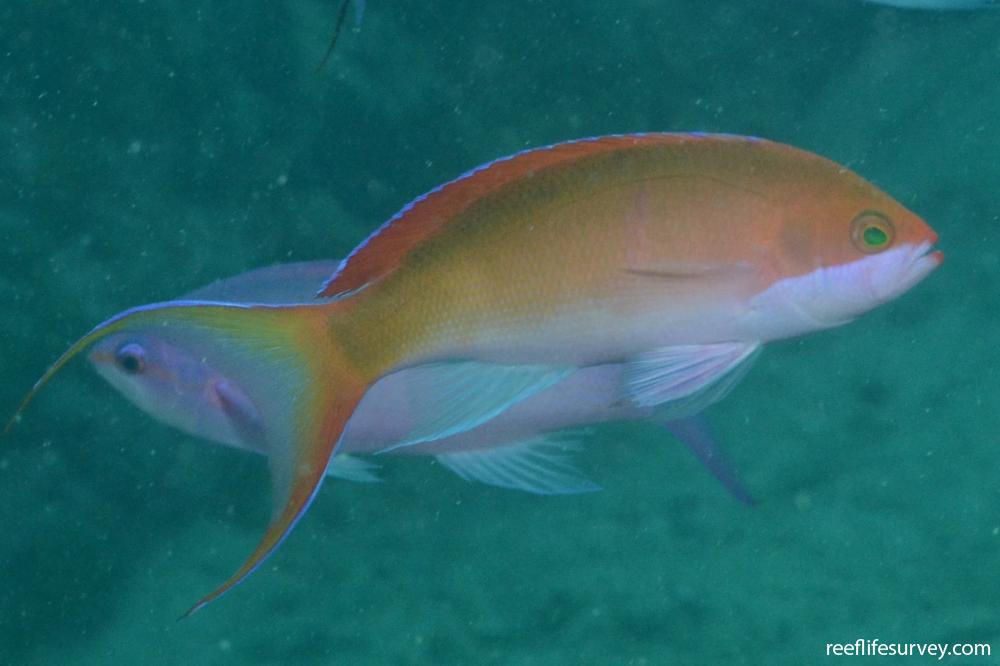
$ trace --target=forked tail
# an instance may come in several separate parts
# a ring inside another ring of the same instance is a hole
[[[157,332],[169,342],[205,350],[206,359],[244,388],[262,416],[258,434],[264,438],[269,457],[272,481],[273,513],[267,531],[247,561],[230,578],[192,607],[183,617],[187,617],[226,592],[255,570],[280,544],[307,509],[321,485],[328,462],[349,419],[370,381],[344,360],[330,333],[330,319],[341,304],[281,306],[253,306],[181,301],[141,307],[126,311],[103,323],[71,346],[41,377],[4,429],[4,435],[41,388],[69,361],[93,343],[112,333],[157,327]]]

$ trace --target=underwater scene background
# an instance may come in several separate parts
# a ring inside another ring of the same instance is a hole
[[[996,199],[1000,177],[1000,12],[905,11],[850,0],[429,2],[371,0],[357,29],[350,20],[328,65],[318,72],[338,7],[329,2],[12,2],[0,7],[0,288],[4,294],[1,404],[8,414],[51,360],[96,323],[130,306],[173,298],[214,279],[277,262],[341,257],[410,199],[482,162],[526,148],[583,136],[636,131],[719,131],[768,137],[820,153],[853,168],[919,214],[940,233],[946,264],[911,293],[845,327],[769,347],[734,393],[707,413],[758,505],[735,503],[684,449],[651,424],[613,424],[594,429],[577,461],[605,490],[580,496],[540,497],[465,482],[425,459],[381,457],[383,484],[328,482],[290,540],[254,577],[208,609],[179,624],[175,618],[233,570],[258,540],[269,514],[266,460],[204,443],[156,423],[112,391],[81,360],[58,376],[0,445],[0,664],[170,664],[483,663],[512,664],[813,663],[824,659],[826,643],[856,641],[1000,643],[1000,525],[997,436],[1000,426],[1000,229]]]

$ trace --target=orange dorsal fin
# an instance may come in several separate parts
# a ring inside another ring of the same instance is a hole
[[[435,189],[411,202],[367,238],[344,260],[318,293],[318,297],[337,296],[358,290],[390,274],[414,247],[440,232],[458,215],[483,198],[515,182],[556,166],[564,165],[583,158],[633,147],[688,142],[713,135],[650,133],[617,135],[571,141],[528,150],[485,164]]]

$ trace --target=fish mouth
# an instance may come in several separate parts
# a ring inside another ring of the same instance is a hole
[[[926,259],[933,262],[934,267],[940,266],[944,259],[944,255],[942,251],[935,248],[938,242],[939,238],[936,232],[931,231],[931,238],[917,246],[917,259]]]
[[[944,255],[942,251],[934,248],[933,244],[928,243],[925,251],[919,258],[926,258],[932,261],[935,267],[939,266],[944,260]]]
[[[932,240],[923,242],[915,248],[913,259],[911,265],[915,268],[922,268],[925,266],[929,266],[931,270],[941,265],[944,260],[944,255],[942,251],[935,248],[937,237]]]
[[[915,244],[906,244],[862,260],[857,266],[861,277],[858,291],[842,293],[840,297],[849,307],[837,314],[844,319],[832,321],[824,320],[828,324],[841,323],[873,308],[891,301],[912,289],[943,262],[944,256],[942,252],[934,247],[935,238]]]
[[[944,253],[934,247],[937,237],[913,246],[902,261],[898,279],[885,294],[879,294],[880,300],[884,301],[894,298],[907,291],[920,282],[944,261]]]

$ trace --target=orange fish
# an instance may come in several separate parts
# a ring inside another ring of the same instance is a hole
[[[193,613],[245,578],[282,542],[314,497],[350,416],[370,385],[402,367],[420,378],[419,418],[397,447],[429,442],[473,428],[585,366],[622,363],[621,397],[639,407],[696,401],[746,362],[763,343],[839,325],[907,291],[941,263],[936,234],[917,216],[850,170],[813,154],[770,141],[725,135],[641,134],[586,139],[523,152],[477,169],[413,201],[345,259],[319,295],[342,297],[314,305],[272,306],[176,301],[133,309],[106,321],[76,343],[44,374],[21,407],[73,356],[110,333],[154,325],[168,343],[203,348],[218,369],[241,385],[260,412],[272,468],[274,514],[262,541],[234,575],[190,609]]]

